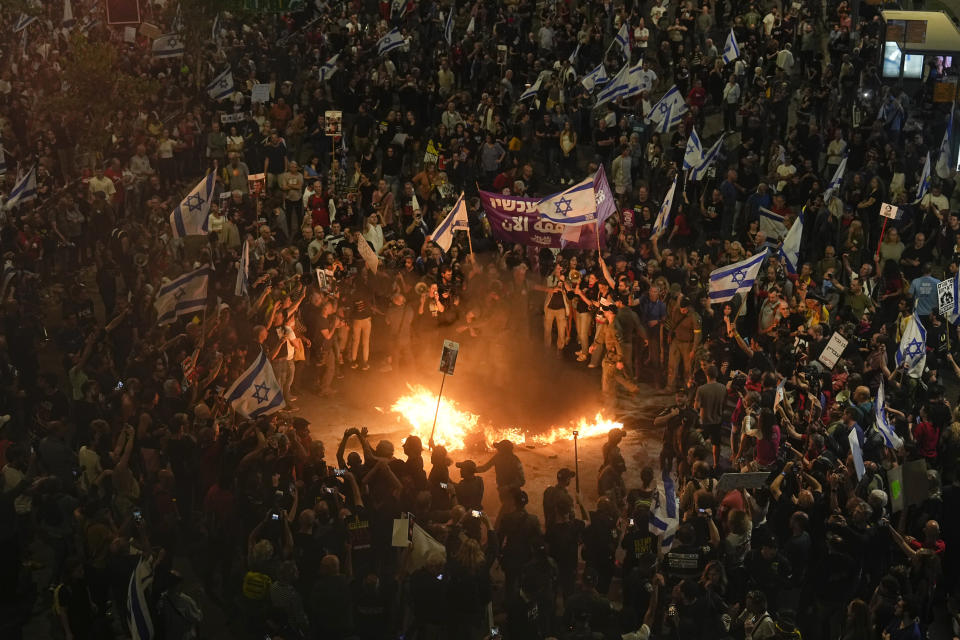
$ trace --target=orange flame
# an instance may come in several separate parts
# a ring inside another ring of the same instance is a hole
[[[581,439],[605,434],[614,428],[622,428],[622,424],[604,417],[599,411],[590,422],[583,416],[574,424],[559,427],[555,426],[548,431],[539,433],[528,433],[520,427],[497,427],[480,425],[480,416],[460,408],[455,401],[442,396],[439,407],[434,438],[435,444],[444,446],[449,451],[464,449],[468,440],[481,438],[487,446],[504,439],[509,440],[516,445],[547,445],[562,440],[572,440],[574,430],[578,431]],[[410,426],[413,434],[421,438],[424,444],[428,443],[437,405],[436,395],[424,387],[407,385],[411,393],[401,397],[391,406],[391,411],[403,418]]]

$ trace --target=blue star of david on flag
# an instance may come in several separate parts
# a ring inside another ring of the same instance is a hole
[[[731,274],[731,279],[736,283],[742,283],[746,277],[748,271],[744,270],[739,270]]]
[[[180,287],[174,294],[174,298],[178,301],[183,298],[186,294],[186,290],[182,287]]]
[[[224,394],[225,401],[241,415],[247,418],[255,418],[279,411],[285,406],[282,390],[277,380],[271,365],[262,349],[254,362],[237,379]]]
[[[262,404],[267,401],[268,397],[269,387],[265,384],[260,383],[255,385],[255,390],[252,396],[257,400],[258,404]]]
[[[566,198],[562,198],[555,203],[555,205],[557,214],[565,214],[571,211],[572,207],[571,200]]]
[[[205,201],[199,193],[194,193],[189,196],[186,200],[186,204],[188,208],[191,212],[203,210],[202,209]]]
[[[905,354],[909,357],[917,357],[924,351],[925,347],[923,343],[916,339],[914,339],[908,343],[905,350]]]
[[[904,368],[909,376],[915,378],[920,378],[926,365],[926,332],[918,316],[914,312],[903,332],[896,355],[897,366]]]

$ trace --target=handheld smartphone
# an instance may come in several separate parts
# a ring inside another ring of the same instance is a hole
[[[471,515],[478,518],[481,517],[482,513],[481,511],[477,510],[473,509],[475,510],[471,510]]]
[[[134,522],[138,524],[143,524],[143,518],[142,511],[139,507],[133,510],[132,514]]]
[[[500,635],[500,631],[498,627],[492,627],[490,628],[490,632],[489,634],[491,638],[495,638],[495,637]]]
[[[124,388],[124,384],[122,380],[119,380],[116,385],[114,390],[116,391],[120,391]]]
[[[324,487],[323,489],[324,493],[330,494],[334,494],[337,493],[337,489],[333,487]]]
[[[443,579],[443,575],[442,573],[437,575],[437,579],[438,581]]]
[[[335,477],[340,477],[344,476],[347,470],[348,469],[342,469],[338,468],[333,471]]]
[[[629,521],[629,526],[635,526],[635,522],[633,518],[630,518]]]
[[[271,520],[274,521],[279,521],[280,517],[280,516],[278,513],[274,512],[275,513],[271,513]]]

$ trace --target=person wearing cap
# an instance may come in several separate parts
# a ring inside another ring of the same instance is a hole
[[[522,463],[514,452],[514,444],[510,441],[505,439],[493,444],[497,452],[485,463],[476,468],[476,473],[482,473],[493,467],[495,471],[497,488],[501,492],[512,487],[518,488],[524,486],[525,482],[524,472]]]
[[[483,511],[483,507],[482,503],[484,492],[484,487],[483,478],[477,474],[477,466],[474,461],[469,459],[454,464],[460,471],[461,479],[456,485],[455,492],[457,503],[469,512],[470,510]]]
[[[692,377],[693,371],[692,367],[694,356],[701,341],[701,318],[691,307],[691,302],[689,298],[683,297],[674,313],[670,317],[667,328],[670,339],[668,354],[668,364],[667,387],[674,388],[678,383],[679,370],[682,363],[684,375],[688,378]]]
[[[605,406],[612,411],[616,409],[616,397],[617,385],[622,386],[630,392],[635,394],[639,387],[625,374],[624,351],[623,345],[614,328],[615,307],[611,306],[602,307],[605,323],[598,326],[594,342],[590,349],[591,355],[601,346],[604,351],[602,366],[601,387]]]
[[[545,531],[549,534],[552,526],[557,520],[559,516],[558,507],[564,502],[563,497],[569,495],[568,489],[570,482],[576,475],[574,471],[568,468],[561,468],[557,473],[557,481],[555,485],[548,486],[544,491],[543,496],[543,505],[544,523]]]

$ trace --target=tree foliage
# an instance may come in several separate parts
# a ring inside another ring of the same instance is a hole
[[[80,145],[100,154],[108,147],[110,140],[110,122],[118,110],[129,110],[137,107],[159,92],[159,83],[152,78],[138,76],[124,71],[117,45],[111,42],[89,42],[81,35],[74,35],[69,52],[63,59],[63,77],[67,83],[62,90],[40,104],[52,121],[64,116],[75,122],[73,129]]]

